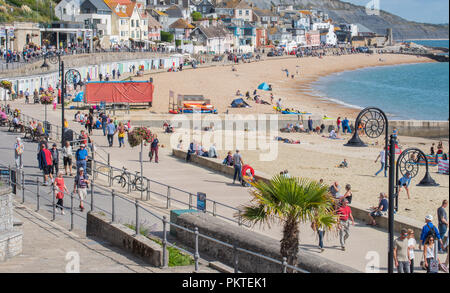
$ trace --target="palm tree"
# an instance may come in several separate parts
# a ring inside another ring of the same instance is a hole
[[[250,204],[242,207],[241,217],[243,222],[255,225],[258,223],[269,227],[273,223],[279,223],[283,225],[283,236],[281,242],[280,252],[282,257],[286,257],[289,265],[296,266],[299,242],[299,224],[308,221],[324,227],[325,230],[332,230],[336,225],[337,219],[333,211],[333,198],[329,195],[327,186],[315,181],[303,178],[289,178],[284,175],[277,175],[271,179],[268,183],[259,181],[252,184],[253,188],[250,192],[254,197]]]

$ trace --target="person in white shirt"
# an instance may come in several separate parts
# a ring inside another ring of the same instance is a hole
[[[24,151],[24,145],[21,141],[21,138],[18,137],[14,146],[15,152],[15,164],[17,169],[23,169],[23,162],[22,155]]]
[[[65,145],[62,149],[63,162],[64,164],[65,171],[66,177],[70,172],[70,176],[72,176],[72,146],[71,146],[69,141],[66,141]]]
[[[386,159],[385,148],[383,148],[383,149],[379,154],[376,160],[375,161],[376,164],[379,158],[380,160],[381,166],[380,170],[375,173],[375,177],[376,176],[382,171],[385,170],[384,172],[384,176],[387,177],[387,173],[385,167],[386,162],[385,159]]]
[[[416,245],[417,244],[414,236],[414,232],[412,229],[408,229],[408,249],[410,250],[409,254],[410,266],[410,273],[414,273],[414,252]]]
[[[211,145],[208,153],[208,154],[210,158],[217,158],[216,146],[215,144]]]

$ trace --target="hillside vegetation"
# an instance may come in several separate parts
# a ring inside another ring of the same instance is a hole
[[[54,8],[59,1],[47,0],[0,0],[0,23],[19,21],[42,22],[49,22],[52,20],[56,20],[54,13]]]

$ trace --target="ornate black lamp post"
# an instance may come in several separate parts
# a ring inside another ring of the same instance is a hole
[[[400,173],[403,177],[409,171],[411,178],[415,178],[418,174],[421,165],[420,162],[421,158],[424,161],[426,170],[424,178],[416,186],[439,186],[431,176],[429,172],[429,166],[428,161],[424,152],[417,148],[408,148],[401,153],[398,158],[396,165],[396,199],[395,210],[398,210],[398,190],[399,188],[398,183]]]

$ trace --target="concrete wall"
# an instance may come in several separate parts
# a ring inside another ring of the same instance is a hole
[[[226,175],[233,176],[235,168],[221,164],[221,159],[216,159],[191,155],[191,163],[201,166]],[[415,220],[398,215],[396,215],[394,226],[395,232],[399,233],[402,228],[413,229],[415,232],[416,237],[420,237],[421,230],[424,224]],[[356,202],[352,202],[351,207],[354,218],[368,223],[369,219],[368,215],[370,211],[369,206]],[[377,219],[377,223],[380,228],[388,229],[388,220],[387,216],[383,216]],[[187,154],[186,151],[173,149],[173,156],[181,159],[185,159]],[[269,181],[270,177],[255,170],[255,178],[258,180]]]
[[[246,249],[280,261],[282,260],[280,253],[280,245],[279,241],[237,226],[232,225],[208,214],[202,213],[186,213],[176,217],[176,224],[192,230],[198,226],[199,233],[219,240],[231,244],[235,244],[240,248]],[[357,270],[309,253],[301,249],[298,255],[299,267],[313,273],[357,273]],[[282,273],[282,265],[242,252],[238,252],[239,271],[247,273]],[[205,238],[199,237],[199,245],[200,255],[205,254],[212,257],[229,266],[233,267],[233,249]],[[193,233],[189,233],[183,230],[175,228],[177,240],[191,247],[195,247],[195,239]]]
[[[22,251],[22,241],[23,233],[17,229],[13,227],[13,197],[9,188],[1,187],[0,190],[0,262],[1,262],[20,254]]]
[[[135,231],[121,224],[115,223],[110,223],[109,219],[101,214],[96,212],[90,212],[87,216],[87,223],[86,232],[87,236],[93,236],[105,240],[118,247],[134,254],[153,266],[162,267],[164,263],[163,260],[163,250],[161,246],[146,237],[142,235],[135,235]],[[166,254],[168,257],[168,252]]]

